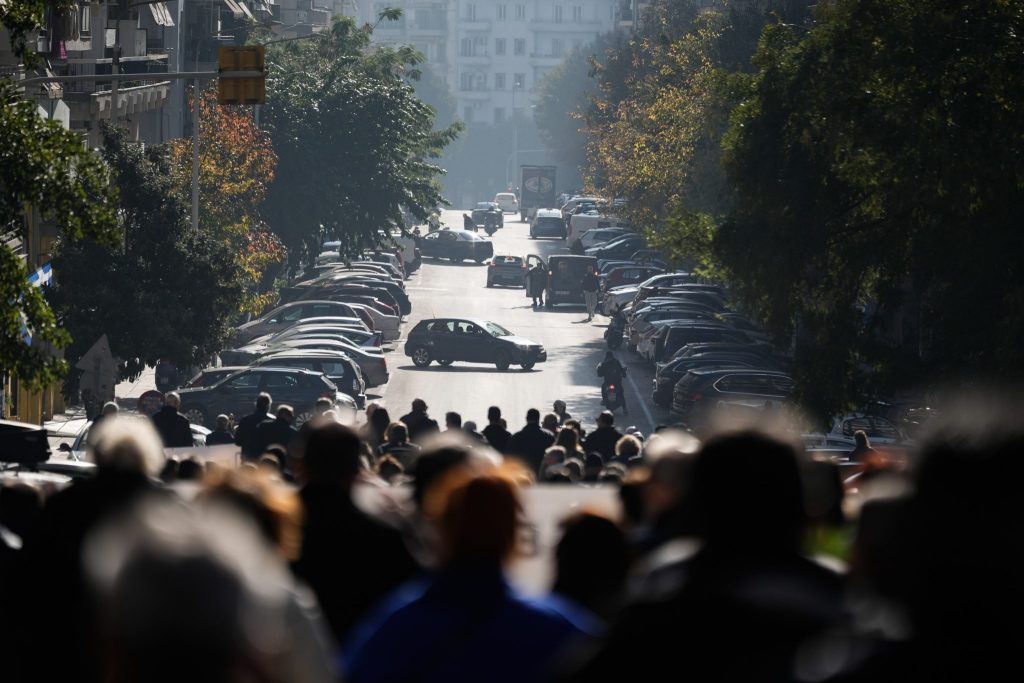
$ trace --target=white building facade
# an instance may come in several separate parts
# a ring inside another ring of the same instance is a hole
[[[468,123],[500,123],[516,115],[529,116],[536,97],[536,87],[544,73],[558,65],[571,49],[587,44],[600,34],[618,28],[622,7],[622,0],[408,0],[364,1],[360,2],[360,16],[372,21],[381,8],[391,6],[403,9],[404,15],[399,22],[382,22],[375,31],[375,41],[382,44],[413,44],[424,54],[430,67],[444,79],[457,102],[459,117]]]

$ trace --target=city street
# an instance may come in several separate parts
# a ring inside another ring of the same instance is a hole
[[[453,410],[484,428],[488,406],[499,405],[513,433],[522,426],[526,412],[531,406],[548,413],[555,399],[565,400],[569,412],[591,430],[600,410],[600,381],[595,372],[607,349],[602,335],[608,320],[600,315],[588,324],[584,306],[561,305],[553,309],[533,309],[522,288],[486,287],[486,267],[467,260],[459,264],[428,258],[406,285],[414,309],[387,359],[392,375],[387,386],[369,391],[368,398],[385,404],[394,419],[408,412],[412,399],[425,399],[434,418],[443,423],[444,412]],[[425,369],[416,368],[404,352],[404,337],[421,319],[446,316],[488,319],[545,346],[549,360],[528,372],[515,367],[504,373],[492,365],[459,363],[446,368],[433,364]],[[646,435],[667,416],[649,401],[652,372],[633,355],[624,352],[616,354],[629,368],[626,384],[630,416],[615,415],[622,428],[633,424]],[[567,253],[567,244],[559,240],[530,240],[527,224],[519,221],[518,215],[506,214],[503,228],[493,236],[495,254],[519,255]],[[462,224],[462,210],[443,211],[443,223],[457,230]]]

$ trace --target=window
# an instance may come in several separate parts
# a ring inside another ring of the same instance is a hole
[[[263,385],[265,389],[282,388],[289,388],[297,386],[300,384],[299,375],[295,374],[275,372],[277,373],[268,373]]]
[[[465,20],[471,22],[476,20],[476,3],[467,3],[465,6]]]
[[[505,114],[505,109],[502,107],[495,107],[494,112],[494,124],[500,124],[504,122],[506,117]]]
[[[526,17],[526,4],[517,4],[515,10],[515,17],[516,21],[525,21]]]
[[[496,10],[496,17],[498,21],[505,21],[507,18],[507,5],[503,4],[498,4]]]
[[[504,90],[506,86],[506,74],[502,73],[496,73],[494,79],[495,77],[495,89],[500,90]]]
[[[85,35],[89,35],[91,32],[91,7],[88,3],[81,6],[81,17],[80,34]]]
[[[563,19],[563,7],[560,5],[554,5],[554,23],[562,23]]]
[[[518,56],[525,55],[526,45],[525,39],[517,38],[514,41],[514,54]]]
[[[572,9],[572,18],[573,22],[578,23],[582,23],[583,19],[583,10],[582,6],[578,5],[574,5]]]
[[[461,56],[472,56],[473,52],[473,43],[472,39],[468,38],[463,38],[460,42],[460,52]]]
[[[506,55],[506,38],[495,38],[495,55]]]
[[[487,38],[482,36],[473,38],[473,47],[472,54],[475,55],[485,56],[487,53]]]
[[[229,389],[234,389],[238,390],[245,389],[254,389],[259,385],[260,377],[260,373],[248,372],[237,376],[225,382],[223,386]]]
[[[513,89],[524,89],[526,86],[526,78],[525,73],[514,73]]]
[[[564,54],[565,50],[564,47],[564,43],[563,39],[557,38],[551,40],[552,50],[551,55],[558,57]]]

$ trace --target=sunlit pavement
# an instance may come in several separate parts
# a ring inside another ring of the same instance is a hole
[[[453,410],[484,428],[488,405],[500,406],[512,432],[520,428],[530,407],[549,413],[556,398],[566,401],[569,412],[591,430],[600,411],[600,383],[595,371],[606,350],[603,334],[609,320],[599,315],[588,324],[584,305],[560,305],[552,309],[533,309],[522,288],[486,288],[486,265],[425,259],[422,267],[406,284],[414,308],[403,328],[403,338],[395,343],[387,358],[392,377],[387,386],[369,390],[367,398],[385,404],[394,420],[409,411],[412,399],[424,398],[433,417],[443,424],[444,412]],[[445,369],[435,364],[425,369],[416,368],[404,353],[404,341],[408,331],[421,319],[445,316],[490,319],[516,334],[544,345],[549,359],[528,372],[516,367],[502,373],[492,365],[457,363]],[[621,350],[617,355],[629,368],[626,383],[630,414],[615,413],[620,429],[633,424],[646,435],[667,416],[649,402],[652,372],[633,354]],[[530,240],[526,223],[519,222],[517,215],[506,214],[504,227],[493,235],[495,253],[519,255],[568,253],[568,242],[550,239]],[[452,210],[443,212],[443,222],[454,229],[462,227],[462,211]]]

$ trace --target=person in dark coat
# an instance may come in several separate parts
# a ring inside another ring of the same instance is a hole
[[[523,429],[511,436],[506,447],[506,454],[521,458],[534,474],[539,474],[545,451],[555,442],[555,436],[549,431],[540,427],[540,414],[538,410],[532,408],[527,411],[526,418],[527,423]]]
[[[283,446],[287,452],[298,432],[293,425],[295,420],[292,406],[282,404],[278,407],[275,420],[265,421],[257,426],[254,441],[258,452],[261,456],[272,445]]]
[[[352,500],[352,488],[360,469],[361,444],[358,435],[350,428],[335,422],[318,423],[310,432],[303,454],[304,483],[300,493],[305,512],[300,555],[294,566],[295,571],[314,591],[337,643],[344,643],[354,625],[368,614],[380,599],[419,571],[398,531],[359,509]]]
[[[256,429],[261,423],[274,419],[269,414],[272,399],[269,393],[263,392],[258,395],[255,404],[255,411],[241,419],[235,431],[234,443],[240,447],[242,460],[255,461],[261,454],[255,441]]]
[[[541,264],[537,263],[528,271],[527,278],[527,295],[532,298],[532,304],[534,308],[543,305],[544,290],[547,284],[547,272]]]
[[[216,422],[216,429],[206,436],[206,446],[233,444],[235,437],[230,428],[230,419],[226,414],[217,415]]]
[[[614,426],[614,415],[609,411],[602,411],[597,420],[597,429],[586,437],[583,448],[587,452],[599,452],[606,462],[611,461],[616,454],[615,447],[623,435]]]
[[[421,399],[413,399],[412,406],[412,411],[401,418],[400,421],[405,424],[408,430],[409,439],[414,442],[418,441],[424,436],[439,431],[438,423],[427,415],[427,404]]]
[[[166,448],[192,447],[194,442],[188,420],[177,412],[180,406],[180,394],[172,391],[165,395],[163,407],[152,416],[152,421]]]
[[[511,435],[503,425],[500,407],[493,406],[488,409],[488,426],[483,429],[482,434],[492,447],[500,453],[504,453],[509,439]]]

